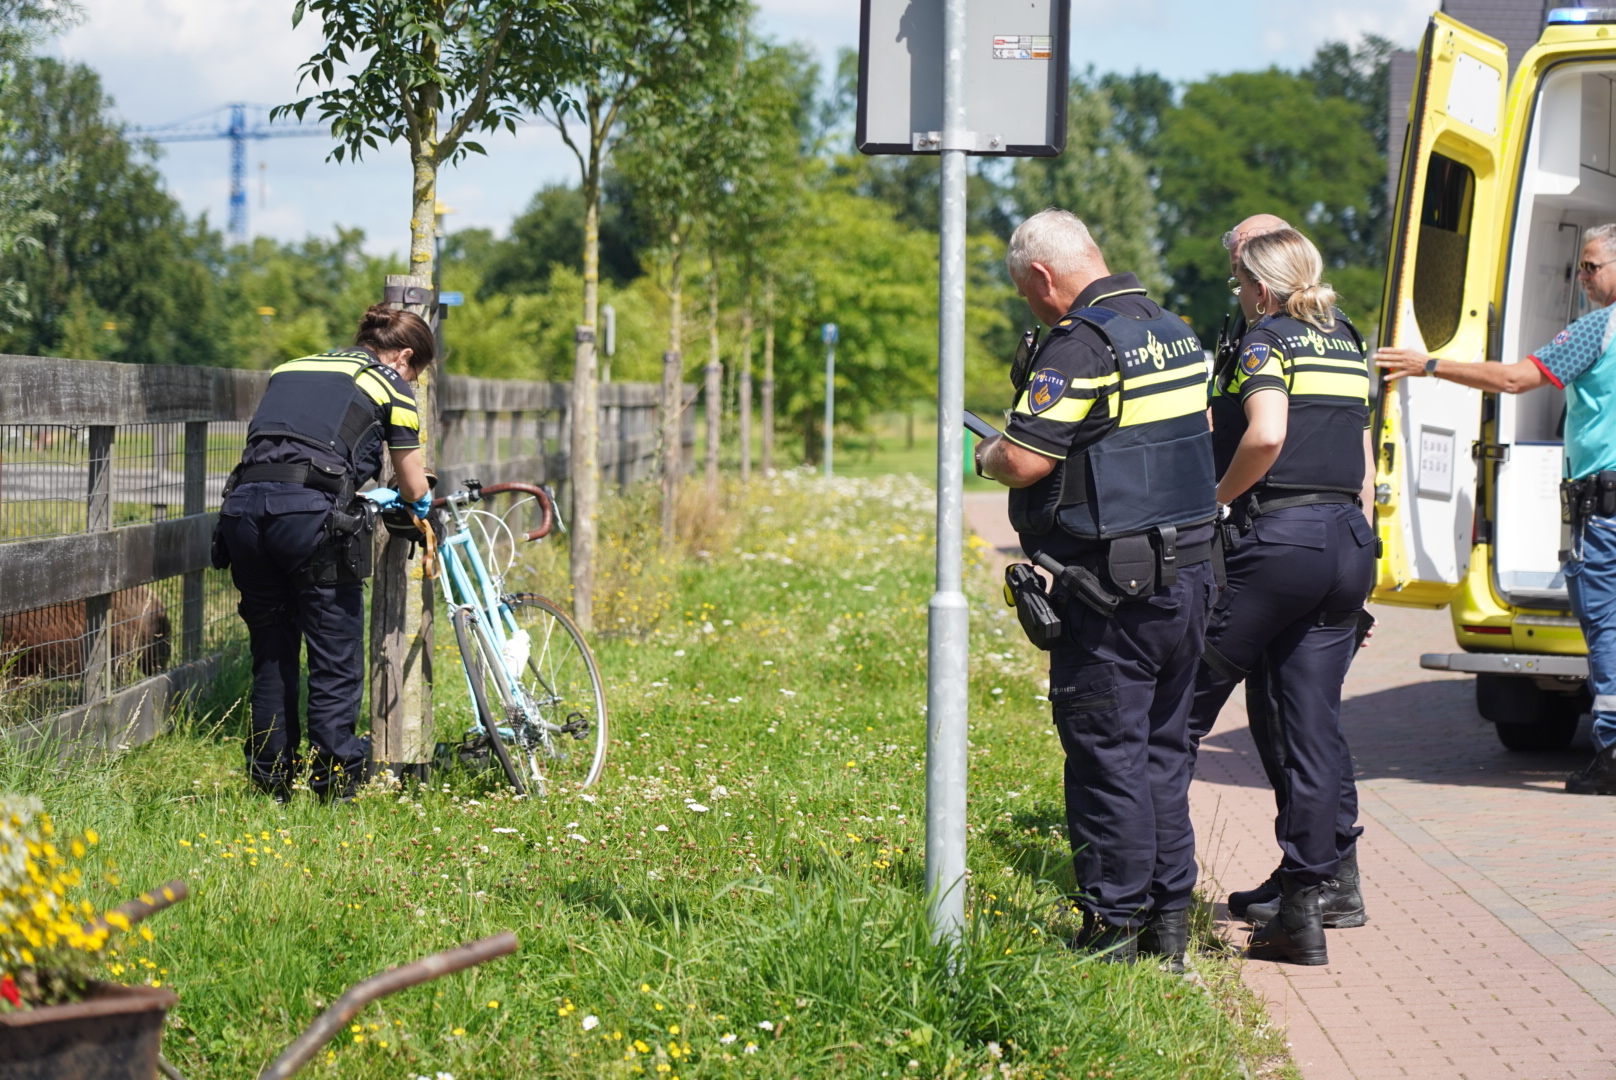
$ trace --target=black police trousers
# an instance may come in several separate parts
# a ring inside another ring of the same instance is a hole
[[[362,774],[367,750],[354,733],[364,687],[363,584],[317,585],[298,581],[319,543],[333,500],[326,494],[297,484],[249,483],[232,492],[221,510],[222,533],[229,551],[234,582],[241,595],[238,610],[249,630],[253,675],[250,734],[245,747],[250,779],[266,789],[290,782],[297,770],[300,742],[300,652],[306,643],[308,655],[307,725],[311,752],[310,786],[317,792]]]
[[[1361,832],[1351,756],[1340,723],[1341,688],[1356,650],[1354,613],[1362,607],[1373,581],[1374,535],[1362,511],[1352,504],[1320,504],[1279,510],[1259,517],[1226,559],[1227,584],[1213,612],[1207,635],[1208,653],[1199,667],[1190,724],[1191,747],[1198,748],[1236,685],[1245,677],[1250,730],[1277,801],[1275,833],[1282,851],[1281,867],[1303,886],[1319,884],[1336,876],[1341,857],[1351,851]]]
[[[1198,658],[1215,587],[1210,562],[1181,569],[1173,586],[1159,587],[1149,598],[1123,604],[1109,620],[1074,599],[1060,608],[1068,632],[1050,654],[1052,716],[1066,755],[1064,786],[1068,830],[1081,905],[1093,919],[1115,927],[1138,926],[1150,913],[1183,910],[1190,905],[1197,872],[1188,803],[1191,764],[1186,728]],[[1088,568],[1102,574],[1103,559]]]

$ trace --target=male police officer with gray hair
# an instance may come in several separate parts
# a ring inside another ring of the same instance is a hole
[[[1011,371],[1017,398],[1004,435],[984,441],[977,452],[977,471],[1010,487],[1010,518],[1028,555],[1057,576],[1051,600],[1063,631],[1051,644],[1050,701],[1065,753],[1066,815],[1085,926],[1077,944],[1125,963],[1144,952],[1180,969],[1187,944],[1187,915],[1197,874],[1188,804],[1187,717],[1215,583],[1211,560],[1215,483],[1202,346],[1185,323],[1150,300],[1133,273],[1112,274],[1082,221],[1065,210],[1049,209],[1022,222],[1011,238],[1007,259],[1010,275],[1034,313],[1051,331],[1031,362]]]

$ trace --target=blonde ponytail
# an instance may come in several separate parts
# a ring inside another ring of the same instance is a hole
[[[1337,293],[1327,284],[1321,283],[1323,267],[1321,255],[1311,241],[1294,229],[1286,228],[1256,235],[1240,246],[1239,260],[1248,275],[1265,286],[1280,299],[1288,315],[1324,331],[1334,330]]]

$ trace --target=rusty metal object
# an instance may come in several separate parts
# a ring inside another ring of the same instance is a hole
[[[378,974],[351,987],[259,1075],[259,1080],[284,1080],[294,1074],[328,1042],[343,1031],[349,1022],[368,1004],[398,991],[515,952],[519,944],[514,932],[506,932],[469,943]]]
[[[72,1080],[153,1080],[166,1013],[179,999],[170,989],[94,983],[91,996],[82,1001],[0,1014],[0,1080],[30,1080],[43,1076]]]

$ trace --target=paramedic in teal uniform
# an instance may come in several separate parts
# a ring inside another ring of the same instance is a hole
[[[1594,310],[1571,324],[1525,359],[1514,363],[1471,363],[1436,359],[1414,349],[1379,349],[1374,357],[1388,382],[1403,377],[1436,377],[1488,392],[1522,393],[1550,385],[1566,391],[1565,462],[1573,509],[1572,541],[1563,566],[1570,598],[1587,642],[1589,679],[1593,695],[1595,757],[1586,769],[1567,778],[1566,791],[1581,794],[1616,795],[1616,305],[1616,224],[1604,224],[1587,230],[1577,272]]]

